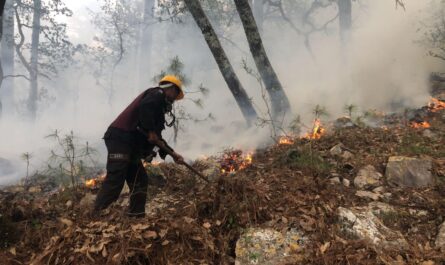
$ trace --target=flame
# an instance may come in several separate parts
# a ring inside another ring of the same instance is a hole
[[[312,139],[320,139],[325,132],[325,129],[322,127],[321,122],[319,119],[315,119],[313,129],[311,133],[307,133],[303,138]]]
[[[162,162],[163,161],[158,161],[154,160],[150,162],[148,162],[144,160],[143,162],[142,160],[143,167],[145,168],[149,166],[159,166]]]
[[[431,98],[430,102],[429,102],[428,106],[432,112],[437,112],[441,110],[445,109],[445,102],[444,102],[440,100],[435,98]]]
[[[90,179],[85,181],[85,186],[89,188],[94,188],[96,185],[96,180],[94,179]]]
[[[253,153],[249,152],[244,155],[242,151],[240,150],[236,150],[232,151],[229,151],[224,154],[220,162],[221,166],[221,173],[225,174],[226,173],[233,173],[240,170],[244,169],[250,165],[253,161]]]
[[[98,184],[103,182],[106,176],[106,172],[103,172],[96,177],[91,179],[85,180],[85,186],[88,188],[93,189],[97,188]]]
[[[289,136],[281,136],[279,139],[278,143],[281,145],[289,145],[294,144],[294,140]]]
[[[425,121],[421,122],[412,122],[410,126],[413,128],[419,129],[422,128],[429,128],[431,127],[430,123],[429,123]]]
[[[152,160],[151,165],[156,166],[160,165],[161,163],[161,161],[153,161]]]

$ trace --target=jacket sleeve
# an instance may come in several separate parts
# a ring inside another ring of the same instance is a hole
[[[142,100],[139,106],[139,122],[142,128],[147,131],[157,131],[157,120],[161,119],[160,115],[164,115],[163,113],[164,101],[165,101],[163,93],[159,91],[150,91]]]

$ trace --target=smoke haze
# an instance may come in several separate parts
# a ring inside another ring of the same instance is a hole
[[[113,102],[109,104],[106,93],[84,69],[70,68],[54,81],[56,87],[42,103],[36,123],[27,122],[19,113],[3,116],[0,123],[0,156],[14,163],[15,173],[0,177],[0,184],[4,184],[24,176],[27,164],[19,158],[25,152],[32,152],[31,171],[40,170],[44,165],[54,142],[44,137],[57,129],[67,134],[72,129],[81,142],[88,142],[100,152],[100,162],[105,163],[105,147],[101,138],[107,127],[122,110],[143,90],[154,85],[152,78],[168,65],[170,59],[177,54],[185,66],[185,74],[193,81],[187,89],[193,91],[201,83],[210,90],[209,96],[203,98],[204,105],[201,109],[189,100],[178,102],[197,118],[205,118],[210,112],[215,117],[215,121],[197,122],[187,122],[178,139],[175,149],[189,159],[215,154],[225,147],[239,147],[245,149],[254,149],[271,141],[269,129],[257,127],[245,129],[242,116],[220,73],[200,31],[192,20],[187,20],[185,24],[162,23],[153,25],[153,41],[149,71],[142,73],[142,83],[138,85],[136,72],[137,52],[132,50],[116,71]],[[395,111],[410,107],[420,107],[428,101],[428,79],[431,72],[441,70],[444,66],[427,55],[427,48],[417,43],[422,37],[422,32],[418,30],[422,22],[428,17],[431,1],[406,0],[406,10],[395,8],[393,0],[353,1],[353,27],[347,44],[341,45],[337,19],[325,31],[313,34],[310,41],[314,57],[310,55],[304,44],[304,39],[289,27],[285,22],[265,21],[262,34],[265,47],[292,105],[292,114],[288,114],[288,119],[300,114],[305,124],[310,124],[313,118],[312,109],[318,104],[326,107],[332,119],[341,115],[345,104],[356,104],[361,110],[374,109],[386,111]],[[222,40],[223,45],[244,86],[259,112],[266,112],[258,83],[242,69],[241,64],[244,58],[251,68],[255,69],[242,28],[231,29],[230,38],[237,46]],[[92,45],[95,28],[73,27],[68,33],[78,41]],[[17,105],[27,97],[28,84],[22,80],[17,80],[15,94]],[[82,20],[88,26],[88,12],[77,3],[74,13],[81,12],[76,18],[68,21],[70,26]],[[336,10],[333,8],[313,15],[317,21],[325,21],[335,15]],[[172,130],[168,129],[163,133],[167,140],[172,141]]]

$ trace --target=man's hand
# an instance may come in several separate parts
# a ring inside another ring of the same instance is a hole
[[[153,144],[155,144],[159,141],[159,137],[158,136],[155,132],[151,131],[149,132],[148,133],[148,141]]]
[[[175,152],[172,154],[173,160],[174,158],[175,163],[179,164],[183,164],[184,162],[184,158],[179,154]]]

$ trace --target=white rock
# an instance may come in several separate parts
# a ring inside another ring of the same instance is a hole
[[[394,248],[403,249],[408,247],[408,244],[400,232],[391,230],[383,224],[371,210],[366,207],[347,209],[340,206],[337,210],[340,225],[343,232],[358,239],[364,240],[378,248]]]
[[[373,200],[375,201],[379,199],[382,196],[379,194],[368,191],[358,190],[360,191],[357,191],[355,195],[359,197],[372,199]]]
[[[399,156],[393,156],[395,157],[390,157],[388,161],[385,175],[389,183],[394,186],[407,187],[424,187],[436,184],[435,183],[435,179],[431,172],[432,168],[432,160],[428,158],[423,159]]]
[[[382,185],[382,181],[381,180],[383,176],[371,165],[368,165],[358,171],[357,177],[354,180],[354,184],[356,187],[361,189],[366,188],[373,188]]]
[[[333,178],[332,178],[329,180],[331,184],[340,184],[340,178],[339,177],[335,177]]]
[[[265,265],[286,264],[290,261],[292,265],[301,257],[297,254],[302,250],[307,239],[295,229],[291,229],[284,234],[278,231],[271,229],[251,228],[242,234],[237,242],[235,251],[236,257],[235,264],[239,265],[260,264]]]
[[[346,160],[350,159],[354,157],[354,154],[348,151],[344,151],[342,155],[342,158]]]
[[[344,146],[341,143],[336,145],[330,149],[330,154],[334,156],[338,156],[342,155]]]
[[[381,186],[379,187],[378,187],[374,189],[373,190],[374,193],[379,193],[380,194],[384,192],[385,190],[386,189],[382,186]]]

